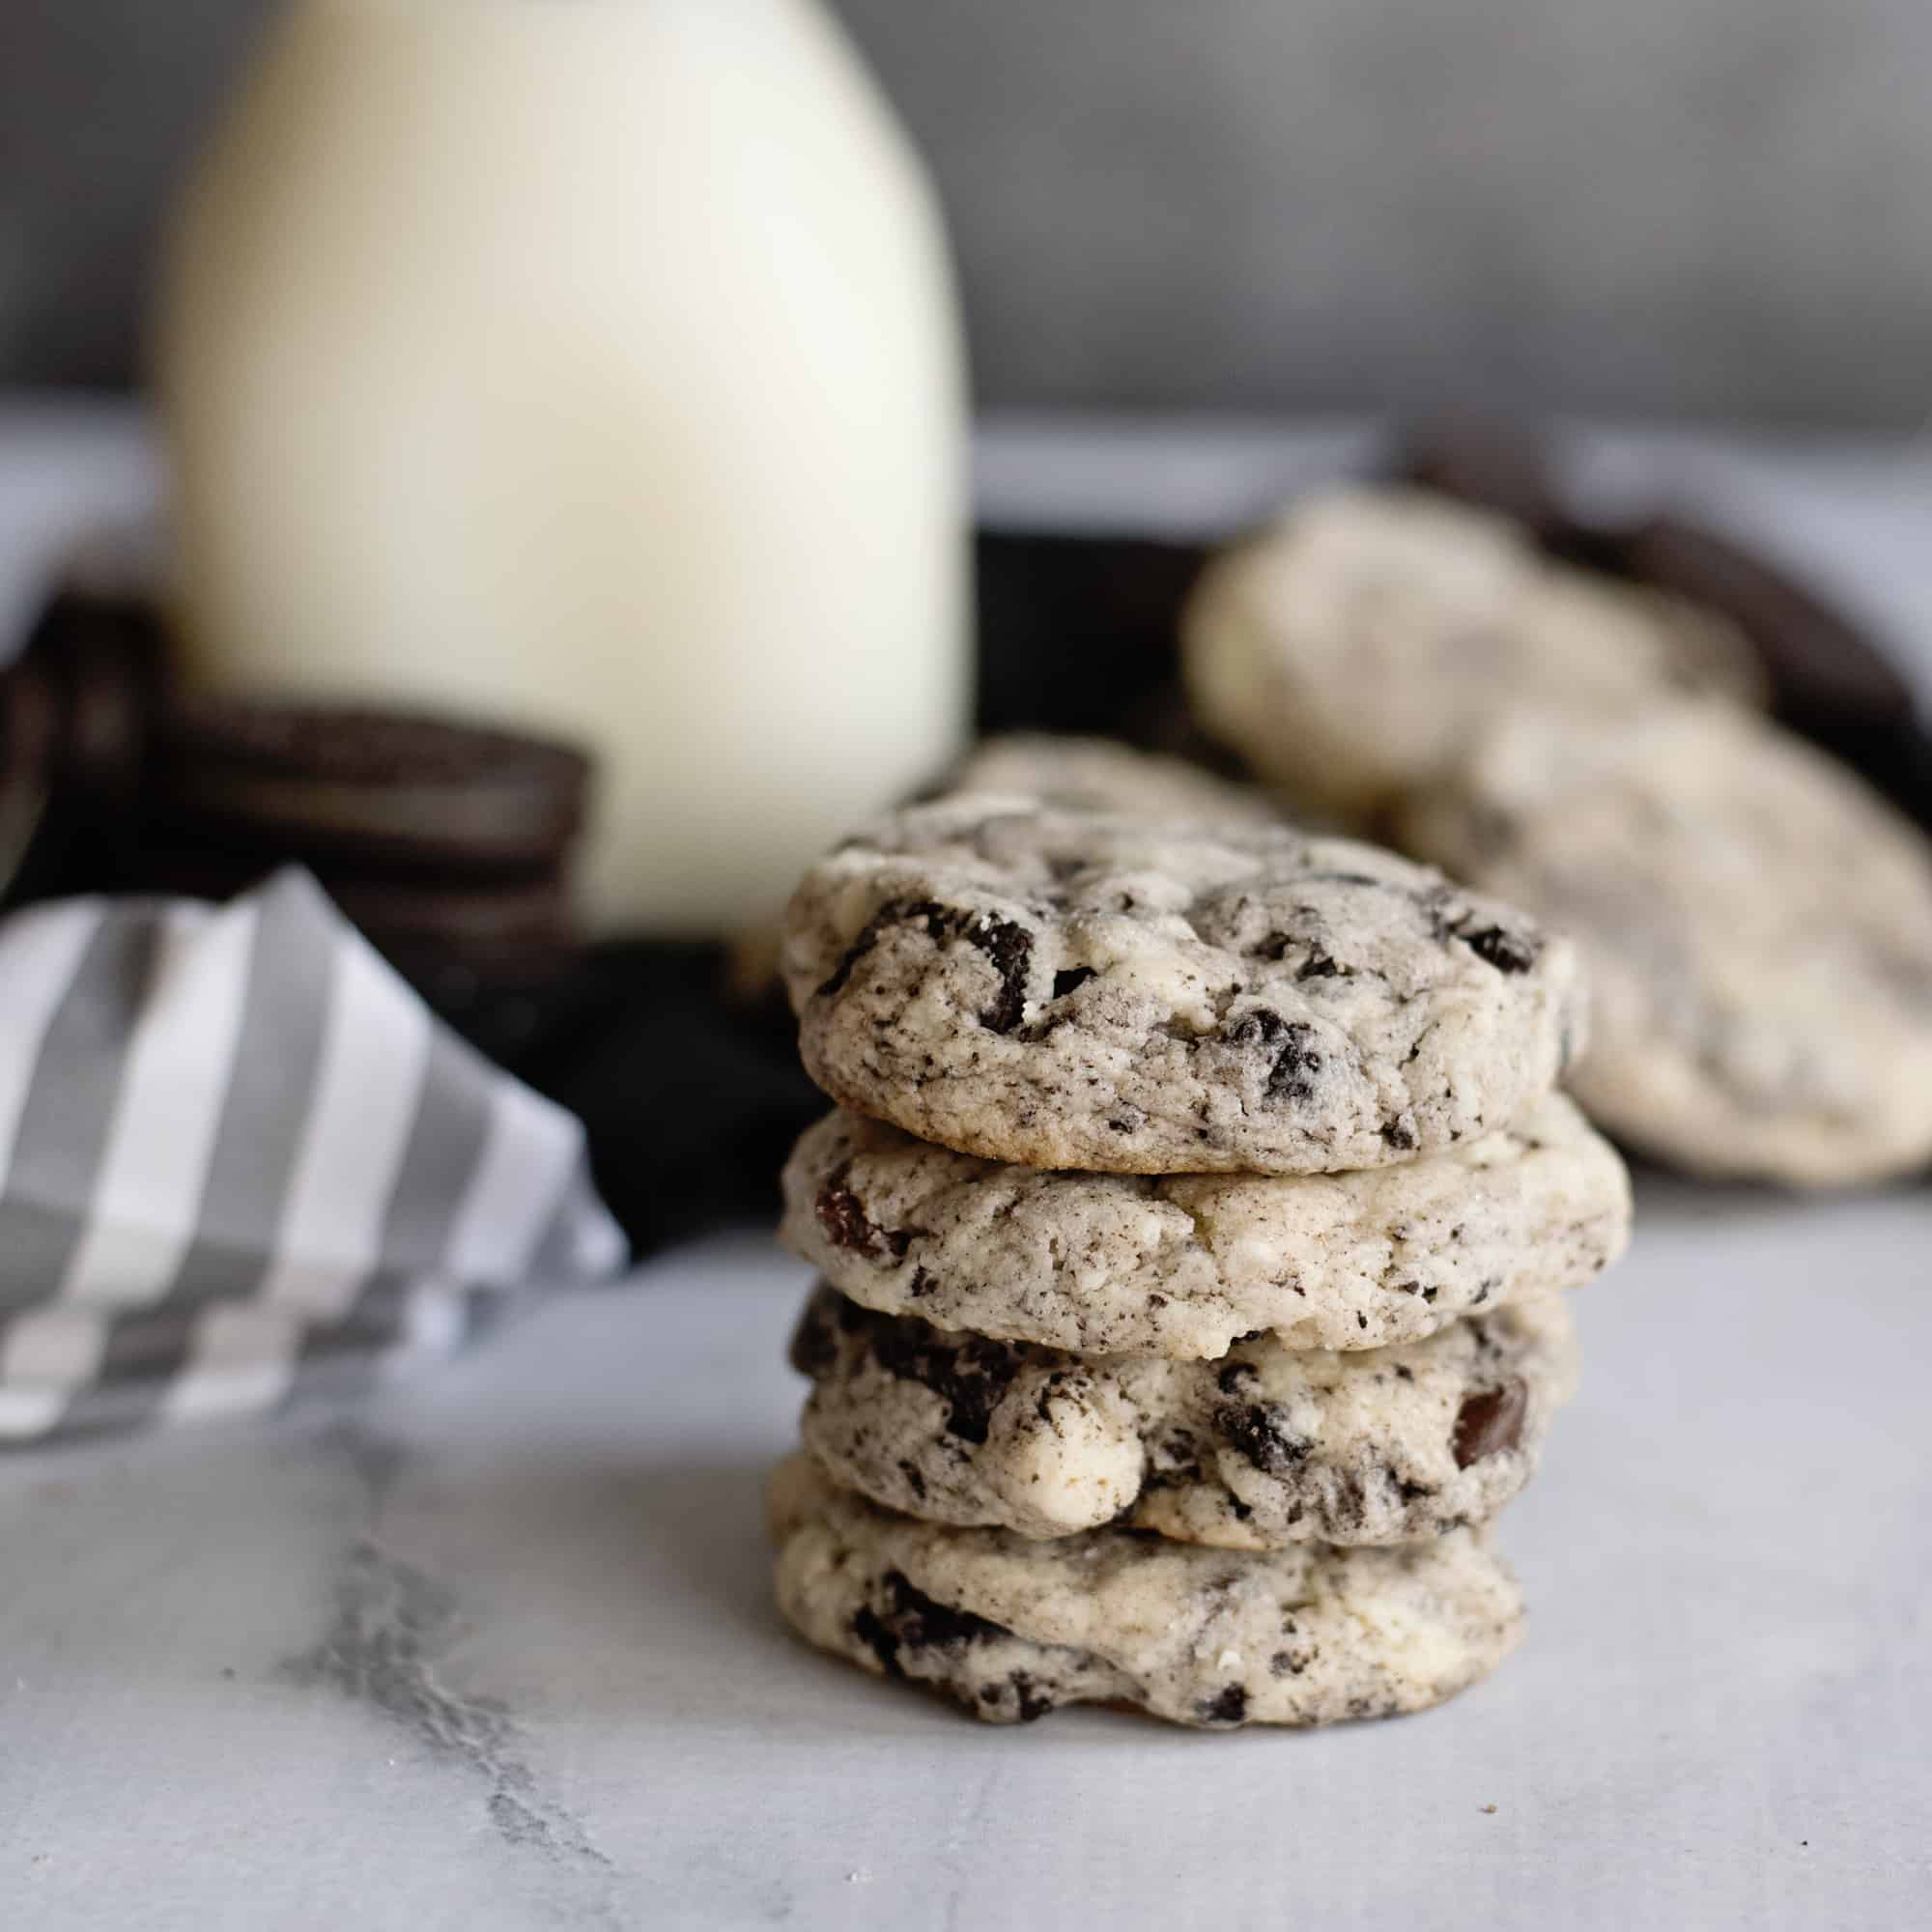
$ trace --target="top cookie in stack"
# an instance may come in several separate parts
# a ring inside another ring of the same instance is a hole
[[[847,843],[810,871],[792,902],[781,955],[809,1072],[841,1103],[958,1151],[1039,1166],[1146,1175],[1181,1172],[1320,1173],[1378,1167],[1442,1149],[1510,1121],[1551,1087],[1580,1043],[1583,1007],[1575,952],[1503,905],[1454,888],[1438,873],[1359,841],[1310,837],[1285,825],[1204,825],[1052,810],[1022,799],[972,793],[905,811]]]
[[[788,1463],[772,1488],[781,1607],[811,1640],[873,1668],[932,1683],[997,1721],[1084,1699],[1126,1700],[1186,1724],[1309,1723],[1424,1708],[1487,1674],[1515,1639],[1520,1602],[1480,1526],[1520,1488],[1574,1374],[1570,1324],[1559,1294],[1612,1260],[1628,1233],[1628,1181],[1615,1156],[1552,1087],[1579,1041],[1581,990],[1570,948],[1506,908],[1372,846],[1263,823],[1139,818],[980,793],[909,810],[867,831],[813,867],[792,901],[781,957],[809,1070],[845,1108],[807,1133],[786,1171],[785,1240],[827,1275],[801,1323],[794,1360],[816,1383],[804,1423],[812,1461]]]

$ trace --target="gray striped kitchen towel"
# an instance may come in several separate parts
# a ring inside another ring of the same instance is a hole
[[[446,1030],[301,870],[286,871],[222,908],[183,900],[77,898],[34,906],[0,921],[0,1445],[98,1429],[268,1409],[304,1388],[353,1386],[452,1350],[529,1287],[607,1276],[623,1264],[624,1240],[590,1185],[581,1123],[490,1064]]]

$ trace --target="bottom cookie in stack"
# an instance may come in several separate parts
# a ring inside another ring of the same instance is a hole
[[[1131,1528],[1106,1527],[1041,1542],[1003,1530],[951,1528],[891,1512],[836,1487],[805,1456],[781,1463],[768,1490],[781,1610],[808,1640],[873,1671],[928,1685],[991,1721],[1027,1721],[1072,1702],[1126,1704],[1187,1726],[1221,1728],[1255,1722],[1303,1726],[1424,1710],[1477,1683],[1503,1660],[1519,1636],[1523,1606],[1513,1576],[1479,1529],[1459,1528],[1430,1542],[1385,1548],[1304,1545],[1264,1552],[1185,1545]]]

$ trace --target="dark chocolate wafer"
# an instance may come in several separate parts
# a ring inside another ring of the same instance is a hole
[[[1408,433],[1391,462],[1393,479],[1494,512],[1521,526],[1542,544],[1563,541],[1575,527],[1542,439],[1521,427],[1491,423],[1437,423]]]
[[[384,947],[412,943],[471,947],[490,952],[554,948],[569,942],[572,917],[561,865],[510,877],[404,876],[323,867],[316,875],[338,907],[366,934]],[[260,883],[284,858],[213,843],[151,836],[142,850],[140,884],[143,890],[222,901]]]
[[[148,808],[176,834],[191,829],[204,843],[387,875],[495,875],[556,867],[583,820],[589,761],[572,747],[456,722],[357,708],[259,703],[196,696],[172,701],[156,724],[147,784]]]
[[[1860,731],[1893,724],[1913,710],[1913,697],[1906,680],[1864,633],[1837,610],[1758,551],[1683,518],[1660,514],[1616,538],[1616,562],[1623,576],[1727,615],[1744,631],[1760,657],[1771,681],[1774,706],[1779,715],[1814,733]]]
[[[61,702],[47,666],[32,655],[0,672],[0,886],[14,882],[43,824],[52,792],[61,727]]]
[[[0,884],[9,902],[69,890],[113,889],[123,884],[135,826],[148,732],[165,672],[166,644],[155,609],[142,599],[62,590],[50,600],[15,659],[0,675]]]

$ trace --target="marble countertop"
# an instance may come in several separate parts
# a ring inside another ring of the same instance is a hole
[[[479,1353],[355,1413],[52,1451],[0,1463],[0,1886],[21,1928],[667,1928],[1323,1925],[1905,1927],[1932,1905],[1926,1737],[1932,1719],[1932,1501],[1923,1364],[1932,1358],[1932,1193],[1811,1205],[1651,1184],[1631,1260],[1580,1296],[1586,1382],[1503,1532],[1532,1604],[1528,1642],[1492,1681],[1429,1717],[1309,1735],[1188,1736],[1117,1714],[1068,1712],[1022,1732],[993,1730],[804,1650],[771,1609],[759,1515],[760,1477],[790,1437],[801,1389],[780,1360],[804,1274],[755,1239],[709,1243],[656,1264],[624,1289],[561,1298]]]
[[[1189,1926],[1630,1928],[1633,1924],[1902,1928],[1932,1915],[1932,1414],[1924,1391],[1932,1349],[1932,1189],[1809,1202],[1645,1178],[1631,1259],[1580,1296],[1585,1385],[1502,1533],[1532,1603],[1528,1642],[1494,1680],[1429,1717],[1307,1735],[1190,1736],[1112,1713],[1069,1712],[1022,1732],[996,1731],[805,1651],[771,1609],[757,1497],[763,1470],[790,1438],[801,1389],[780,1359],[805,1274],[757,1237],[720,1238],[657,1261],[621,1288],[558,1297],[469,1357],[358,1408],[12,1455],[0,1461],[0,1922],[32,1930],[584,1928]],[[1924,471],[1861,458],[1846,473],[1879,504],[1858,540],[1899,552],[1864,593],[1929,639],[1923,521],[1904,509]],[[71,502],[139,509],[139,439],[123,423],[65,440]],[[1046,438],[1021,471],[1041,502],[1077,486],[1088,445],[1027,427],[981,450],[986,490],[1025,438]],[[1822,554],[1844,499],[1772,465],[1760,492]],[[42,497],[0,462],[0,545],[50,524]],[[1227,478],[1196,443],[1147,458]]]

